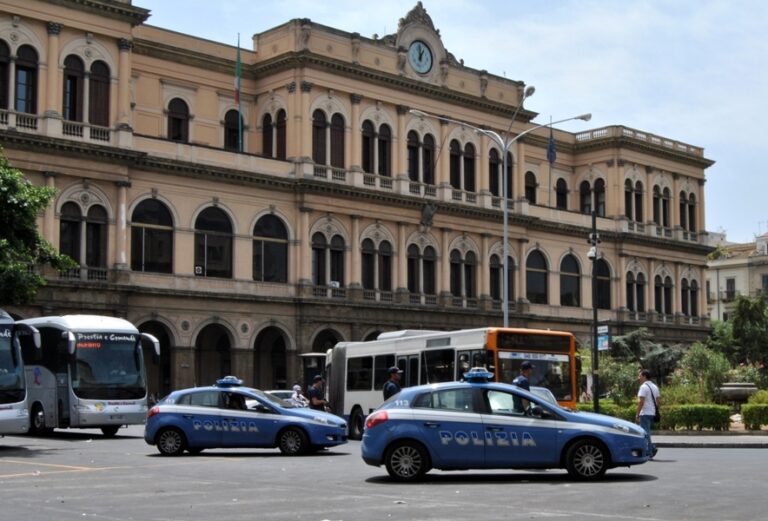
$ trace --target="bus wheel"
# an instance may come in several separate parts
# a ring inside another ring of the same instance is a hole
[[[398,481],[416,481],[421,479],[430,468],[429,456],[425,448],[420,443],[409,440],[401,442],[395,444],[388,449],[385,455],[384,462],[390,477]]]
[[[30,427],[29,431],[31,434],[41,436],[50,434],[53,429],[46,427],[45,418],[45,411],[40,403],[35,403],[32,409],[30,421]]]
[[[176,429],[170,428],[166,428],[158,433],[156,439],[156,444],[159,452],[165,456],[178,456],[182,454],[186,447],[186,440],[182,432]]]
[[[363,415],[362,411],[359,407],[355,407],[352,412],[350,416],[349,425],[349,438],[354,440],[358,440],[362,439],[364,428],[364,423],[365,419]]]
[[[121,426],[110,426],[106,427],[102,427],[101,430],[103,434],[103,436],[109,438],[114,437],[117,433],[120,427]]]

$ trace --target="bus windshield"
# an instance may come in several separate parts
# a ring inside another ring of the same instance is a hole
[[[15,403],[23,400],[25,395],[23,373],[23,367],[19,358],[14,351],[12,340],[13,330],[12,325],[0,324],[0,404],[9,403]]]
[[[90,399],[135,399],[144,397],[146,393],[146,384],[144,380],[142,368],[142,356],[138,335],[127,333],[99,333],[75,333],[76,345],[71,370],[73,391],[79,398]]]
[[[507,351],[499,351],[498,356],[499,360],[498,381],[510,384],[520,372],[520,366],[524,360],[531,361],[534,367],[529,380],[531,386],[547,387],[559,401],[569,401],[574,399],[572,395],[571,368],[569,354],[549,354],[517,351],[513,352]]]

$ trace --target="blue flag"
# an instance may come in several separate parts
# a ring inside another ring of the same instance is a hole
[[[556,160],[556,147],[555,140],[553,134],[553,130],[550,126],[550,135],[547,148],[547,159],[551,166]]]

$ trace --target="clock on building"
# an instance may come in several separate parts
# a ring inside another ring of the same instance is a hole
[[[419,74],[425,74],[430,71],[433,61],[432,53],[428,45],[419,40],[415,40],[411,44],[408,51],[408,56],[411,67]]]

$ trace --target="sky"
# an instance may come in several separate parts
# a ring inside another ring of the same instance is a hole
[[[612,125],[621,125],[704,148],[705,157],[717,162],[705,171],[706,230],[726,233],[729,242],[749,242],[768,231],[768,214],[763,197],[768,197],[768,172],[763,172],[764,131],[768,126],[768,37],[764,36],[768,15],[768,1],[756,0],[423,0],[423,5],[440,34],[445,48],[469,67],[537,87],[534,95],[526,101],[526,108],[539,114],[535,122],[544,123],[591,111],[593,118],[589,123],[573,122],[557,126],[572,132]],[[239,32],[242,46],[249,47],[251,36],[296,18],[308,18],[317,23],[369,37],[396,33],[398,21],[416,5],[416,0],[216,0],[133,0],[133,5],[152,10],[148,24],[235,46]]]

